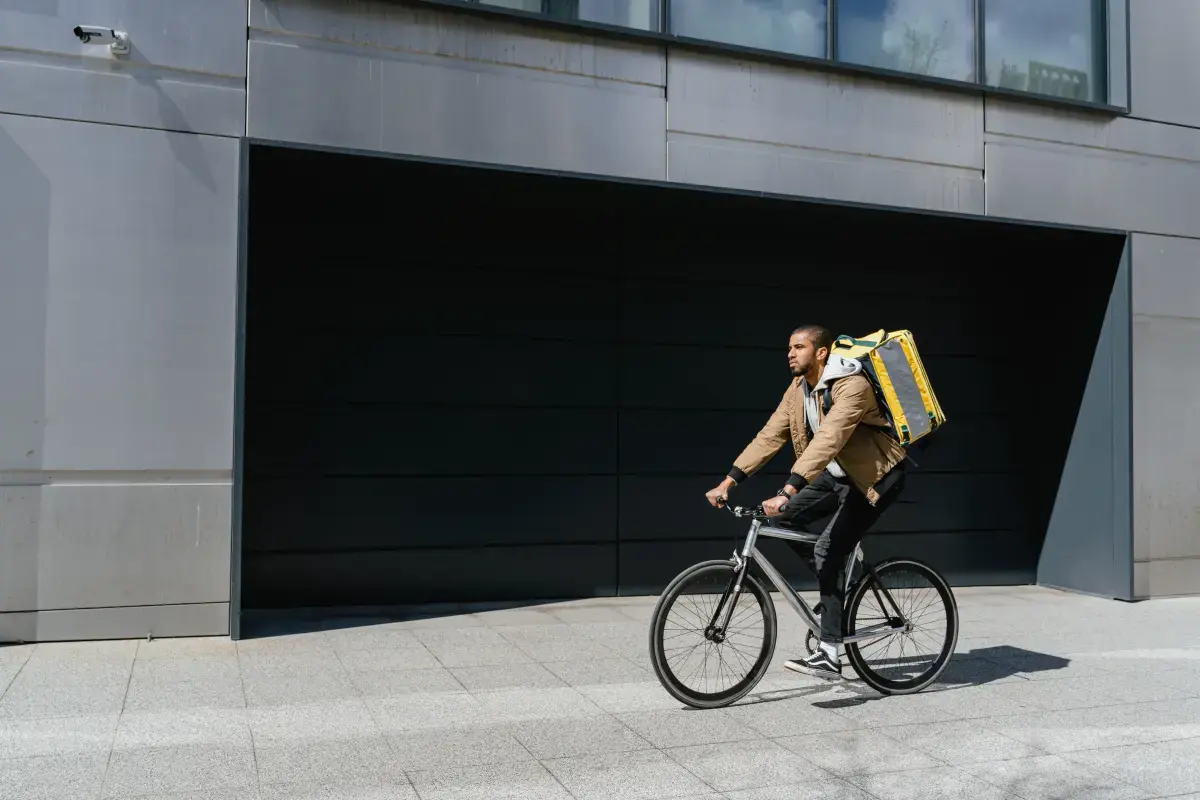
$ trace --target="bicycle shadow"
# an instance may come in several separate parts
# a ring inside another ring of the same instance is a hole
[[[951,691],[986,685],[1007,679],[1065,669],[1072,663],[1067,658],[1010,646],[997,646],[977,649],[964,653],[956,653],[936,682],[921,692],[928,693]],[[812,703],[814,706],[830,710],[852,707],[887,698],[862,682],[851,670],[850,676],[840,682],[798,686],[793,689],[773,689],[748,695],[744,702],[759,703],[792,699],[824,693],[834,689],[850,692],[853,696],[842,696]],[[910,657],[896,660],[897,664],[915,664],[924,659]]]

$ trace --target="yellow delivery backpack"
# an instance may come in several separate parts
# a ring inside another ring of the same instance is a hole
[[[938,430],[946,419],[922,363],[911,332],[905,330],[889,332],[881,330],[861,338],[838,336],[830,352],[861,362],[864,373],[873,384],[881,410],[889,419],[896,439],[907,448]],[[827,391],[824,400],[826,414],[832,402],[831,395]]]

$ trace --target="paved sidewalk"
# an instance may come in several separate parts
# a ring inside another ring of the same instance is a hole
[[[1127,604],[1033,588],[957,590],[962,618],[959,652],[937,688],[911,697],[881,698],[855,681],[830,687],[782,671],[782,661],[800,650],[803,630],[789,609],[781,608],[782,637],[771,673],[754,694],[729,710],[684,710],[658,686],[647,664],[647,623],[654,598],[606,599],[402,621],[330,620],[306,632],[269,635],[240,642],[206,639],[0,647],[0,798],[87,798],[419,800],[602,800],[728,797],[738,800],[1065,799],[1200,798],[1200,598]]]

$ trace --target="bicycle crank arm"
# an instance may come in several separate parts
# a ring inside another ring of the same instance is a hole
[[[899,625],[894,625],[887,623],[881,623],[861,630],[853,634],[843,637],[843,643],[854,643],[881,638],[896,633],[904,632],[908,626],[903,624]]]

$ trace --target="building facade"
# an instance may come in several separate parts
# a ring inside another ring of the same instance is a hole
[[[1037,581],[1126,600],[1200,592],[1200,246],[1200,57],[1193,43],[1200,6],[1191,0],[828,0],[497,0],[481,3],[386,0],[22,1],[0,11],[0,641],[236,633],[243,588],[245,397],[246,267],[255,270],[254,217],[248,198],[261,151],[338,152],[362,161],[375,156],[616,182],[899,210],[939,219],[1004,220],[1122,236],[1123,246],[1105,279],[1106,304],[1088,349],[1086,375],[1036,564]],[[82,24],[128,33],[127,55],[75,37]],[[1069,307],[1073,293],[1034,281],[1021,290]],[[1049,336],[1037,336],[1020,360],[1062,356]],[[288,186],[302,195],[309,162],[299,162]],[[978,253],[938,255],[969,264]],[[283,161],[257,174],[288,174]]]

